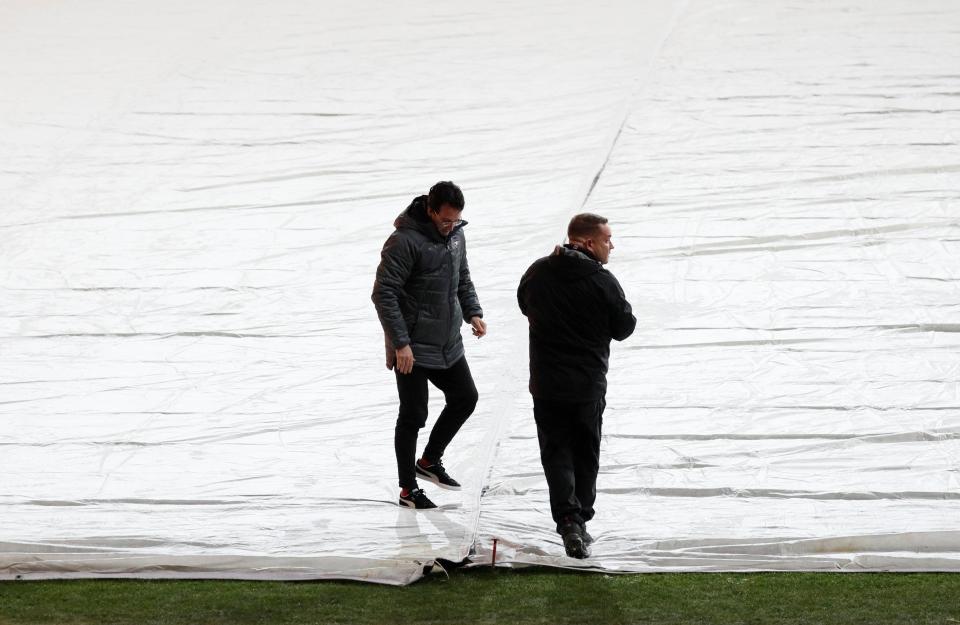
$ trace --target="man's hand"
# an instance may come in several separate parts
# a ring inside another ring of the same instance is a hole
[[[411,347],[407,345],[396,350],[395,366],[397,371],[402,374],[409,374],[412,370],[415,360]]]
[[[472,328],[472,334],[478,338],[484,337],[487,331],[487,327],[486,324],[482,318],[478,316],[473,316],[470,321]]]

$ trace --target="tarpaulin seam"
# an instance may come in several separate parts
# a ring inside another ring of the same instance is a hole
[[[563,234],[565,239],[566,221],[572,213],[571,209],[580,210],[586,205],[612,154],[632,111],[632,106],[639,94],[642,77],[649,76],[666,42],[674,31],[681,16],[690,0],[679,0],[663,33],[644,68],[631,83],[613,131],[608,133],[609,139],[604,142],[600,158],[592,159],[587,163],[601,162],[595,174],[584,173],[579,190],[562,213],[557,213],[558,220],[564,229]],[[525,384],[521,390],[500,393],[493,411],[494,424],[482,442],[486,450],[486,468],[481,486],[476,492],[472,539],[466,551],[472,554],[477,548],[482,498],[490,479],[503,432],[506,428],[510,405],[514,405],[518,394],[526,391]],[[496,386],[502,390],[508,381],[523,378],[520,363],[524,362],[517,352],[527,343],[521,336],[512,342],[515,351],[510,354],[502,368],[501,382]]]

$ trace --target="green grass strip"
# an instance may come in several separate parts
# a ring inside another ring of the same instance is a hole
[[[471,570],[454,572],[449,579],[434,576],[404,588],[347,582],[269,582],[102,580],[0,582],[0,624],[194,625],[201,624],[435,624],[578,624],[589,623],[616,624],[653,623],[662,624],[727,623],[760,624],[960,624],[960,574],[821,573],[601,575],[537,570]]]

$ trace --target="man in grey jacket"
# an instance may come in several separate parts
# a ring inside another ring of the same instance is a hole
[[[415,198],[410,205],[394,222],[395,230],[384,244],[373,290],[372,298],[385,333],[386,367],[395,371],[400,404],[395,430],[395,444],[400,490],[399,505],[417,509],[427,509],[436,507],[418,486],[417,476],[446,489],[459,490],[461,485],[447,473],[441,461],[444,451],[476,406],[478,395],[465,355],[460,330],[462,322],[470,323],[474,335],[480,338],[486,334],[486,323],[469,273],[463,228],[467,223],[460,218],[465,204],[462,192],[453,182],[444,181],[432,186],[428,195]],[[433,428],[422,456],[415,460],[418,431],[426,424],[428,404],[428,380],[444,393],[446,404]]]

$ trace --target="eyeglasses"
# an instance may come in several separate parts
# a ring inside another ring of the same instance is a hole
[[[459,225],[463,223],[463,220],[442,220],[439,222],[441,226],[452,226],[454,227]]]

